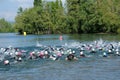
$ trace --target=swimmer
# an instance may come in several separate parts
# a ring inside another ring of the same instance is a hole
[[[4,65],[10,65],[10,64],[9,60],[5,60],[4,63]]]
[[[63,39],[62,35],[60,35],[59,38],[60,41],[64,40]]]
[[[34,53],[36,52],[31,52],[29,57],[27,58],[30,59],[37,59],[39,57]]]
[[[74,56],[74,53],[73,55],[71,51],[70,53],[66,58],[66,60],[72,61],[73,60],[78,60],[78,58]]]
[[[53,54],[54,55],[50,55],[50,59],[54,60],[58,60],[59,58],[57,55]]]
[[[51,56],[47,53],[49,52],[47,51],[44,52],[44,57],[42,58],[49,58]]]
[[[115,55],[120,56],[120,54],[118,50],[115,54]]]
[[[86,57],[84,53],[83,52],[82,50],[80,53],[80,57]]]
[[[17,60],[18,62],[22,62],[22,58],[20,56]]]
[[[15,54],[17,57],[21,57],[22,55],[22,53],[20,52],[15,52]]]
[[[43,58],[44,56],[44,51],[40,51],[39,53],[38,51],[38,56],[39,58]]]
[[[103,56],[103,57],[107,57],[107,55],[104,51]]]
[[[59,60],[60,58],[61,56],[62,58],[62,53],[60,51],[56,51],[55,53],[50,56],[50,59],[55,60]]]
[[[102,51],[104,49],[101,47],[100,46],[99,51]]]
[[[75,51],[72,51],[73,54],[75,54]]]
[[[91,53],[96,53],[95,49],[93,47]]]
[[[108,52],[108,54],[112,54],[113,53],[111,49],[109,49]]]

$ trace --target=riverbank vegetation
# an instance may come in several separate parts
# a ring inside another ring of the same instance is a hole
[[[14,27],[13,29],[12,23],[11,23],[7,21],[3,18],[1,19],[0,20],[0,32],[3,33],[10,32],[14,32]]]
[[[18,13],[15,19],[15,21],[16,21],[14,26],[17,31],[21,33],[25,31],[30,34],[34,34],[55,33],[120,33],[120,4],[120,0],[66,0],[64,6],[61,0],[51,1],[35,0],[34,1],[34,7],[32,8],[27,9],[23,10],[21,7],[18,9]]]

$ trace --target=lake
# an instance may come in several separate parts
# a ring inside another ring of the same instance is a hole
[[[0,63],[0,80],[119,80],[120,78],[119,73],[120,75],[120,56],[115,56],[113,55],[109,57],[101,57],[98,51],[96,54],[92,54],[90,55],[91,57],[82,58],[78,58],[78,60],[73,61],[69,61],[65,60],[65,57],[62,57],[62,59],[54,61],[49,59],[41,59],[29,60],[25,60],[19,63],[14,64],[7,66],[5,64],[4,66],[2,60]],[[83,44],[92,44],[96,41],[99,41],[99,45],[100,43],[102,46],[102,42],[105,42],[105,44],[114,44],[115,48],[120,41],[120,35],[112,34],[63,34],[62,36],[63,40],[59,40],[59,34],[55,34],[37,35],[29,35],[25,36],[21,35],[16,35],[16,33],[0,33],[0,48],[6,48],[10,46],[21,49],[27,51],[26,54],[30,54],[28,53],[35,50],[41,50],[49,46],[57,48],[64,46],[65,49],[71,49],[76,51],[76,56],[80,55],[79,54],[79,52],[78,48]],[[86,54],[90,54],[88,53],[86,52]]]

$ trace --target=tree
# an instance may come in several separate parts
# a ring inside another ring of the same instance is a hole
[[[67,0],[67,16],[68,14],[67,19],[67,24],[69,28],[71,34],[72,33],[78,33],[79,29],[78,31],[79,26],[79,22],[78,24],[80,17],[79,12],[79,8],[80,6],[79,5],[80,1],[78,0]]]
[[[8,22],[3,18],[1,19],[0,20],[0,32],[13,32],[14,30],[11,24]]]
[[[102,33],[115,33],[120,31],[120,7],[120,1],[118,0],[66,0],[66,7],[64,6],[63,5],[61,0],[49,1],[49,2],[41,0],[34,0],[34,6],[35,7],[23,10],[20,7],[18,10],[18,16],[17,14],[15,21],[16,19],[15,27],[17,30],[18,31],[22,33],[24,31],[31,34],[35,34],[54,33]]]
[[[42,0],[34,0],[34,4],[33,2],[34,6],[34,7],[38,7],[42,6]]]
[[[23,12],[23,8],[21,7],[19,7],[18,10],[17,14],[19,15]]]

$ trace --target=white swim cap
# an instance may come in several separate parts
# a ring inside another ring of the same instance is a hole
[[[18,52],[15,52],[15,55],[18,55]]]
[[[95,51],[94,47],[92,50],[93,51]]]
[[[91,44],[88,46],[92,47],[94,45]]]
[[[10,53],[10,55],[13,55],[13,53]],[[16,54],[16,53],[15,52],[15,54]]]
[[[32,53],[34,54],[36,52],[33,51]]]
[[[9,60],[5,60],[4,63],[5,65],[9,64]]]
[[[71,50],[69,53],[70,54],[72,54]]]
[[[83,53],[84,52],[80,52],[81,56]]]
[[[109,48],[108,52],[112,52]]]
[[[23,58],[19,57],[18,60],[21,61],[22,59]]]
[[[64,54],[63,50],[62,52],[61,50],[61,54]]]
[[[75,53],[75,51],[72,52]]]
[[[47,50],[46,52],[45,50],[44,54],[48,54]]]
[[[117,54],[119,54],[118,50],[116,53]]]
[[[59,48],[57,48],[57,51],[59,51]]]
[[[103,55],[107,55],[104,51]]]

